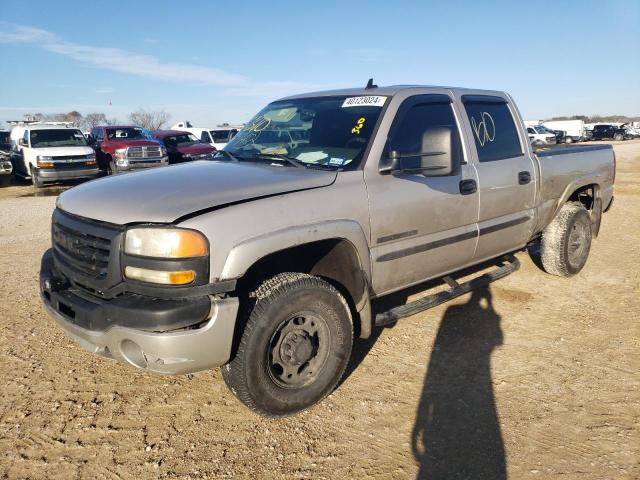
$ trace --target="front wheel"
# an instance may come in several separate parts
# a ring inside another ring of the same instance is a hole
[[[621,134],[615,134],[614,136],[614,140],[619,141],[620,141],[624,140],[624,136]]]
[[[262,415],[276,417],[289,415],[305,409],[322,400],[336,387],[346,368],[351,352],[353,340],[353,328],[350,310],[343,296],[330,284],[319,277],[298,273],[282,273],[262,283],[248,298],[251,304],[235,355],[230,363],[222,367],[223,378],[236,397],[249,408]]]
[[[573,143],[573,138],[569,136],[567,136],[564,141],[566,144],[570,144]]]
[[[557,215],[543,231],[540,241],[529,250],[535,262],[542,266],[544,271],[557,276],[570,277],[580,272],[586,263],[590,250],[592,238],[592,230],[591,217],[583,205],[578,203],[567,203],[562,207]]]
[[[37,172],[32,169],[31,170],[31,178],[34,188],[39,189],[44,187],[44,183],[39,177],[37,173]]]

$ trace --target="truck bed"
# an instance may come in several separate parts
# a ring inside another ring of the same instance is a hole
[[[613,182],[615,174],[615,159],[612,146],[607,144],[578,146],[572,145],[559,145],[536,150],[535,152],[540,170],[539,197],[539,220],[537,224],[539,230],[548,224],[555,215],[558,209],[567,199],[570,194],[580,188],[597,182],[600,186],[598,196],[602,202],[602,208],[606,208],[609,204],[613,195]]]

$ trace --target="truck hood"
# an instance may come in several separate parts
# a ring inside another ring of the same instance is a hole
[[[203,161],[189,163],[108,177],[81,184],[61,194],[56,205],[66,212],[91,219],[117,224],[124,224],[140,222],[159,223],[171,223],[181,217],[204,210],[257,198],[332,185],[338,173],[332,171],[316,170],[266,164]]]
[[[86,155],[93,154],[94,150],[90,147],[86,146],[70,146],[68,147],[52,147],[36,148],[32,149],[35,155],[41,156],[64,157],[78,155]]]

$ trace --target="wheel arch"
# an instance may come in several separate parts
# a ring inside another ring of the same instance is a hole
[[[245,290],[253,288],[259,282],[273,275],[288,271],[312,274],[329,281],[345,296],[352,310],[357,335],[363,338],[369,337],[371,330],[371,318],[369,296],[370,274],[369,247],[361,227],[356,222],[346,220],[325,222],[281,230],[247,240],[230,250],[219,279],[238,279],[238,287]]]
[[[582,204],[588,212],[591,218],[593,236],[597,237],[600,228],[603,206],[601,188],[597,182],[583,180],[572,184],[567,187],[556,207],[554,218],[565,203],[570,202],[574,202]]]

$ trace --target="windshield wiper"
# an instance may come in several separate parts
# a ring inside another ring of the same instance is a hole
[[[293,166],[297,168],[305,168],[306,164],[295,159],[282,154],[270,153],[262,153],[246,158],[254,158],[252,159],[261,158],[265,158],[270,159],[277,160],[288,163]]]
[[[229,152],[225,150],[219,150],[216,152],[216,156],[219,153],[226,155],[229,159],[235,162],[238,162],[238,158],[237,158],[232,154]]]

